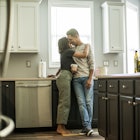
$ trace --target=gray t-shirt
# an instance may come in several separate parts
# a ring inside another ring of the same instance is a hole
[[[87,57],[85,58],[79,58],[73,57],[74,60],[78,66],[78,70],[77,73],[74,74],[74,78],[83,77],[88,77],[89,75],[89,73],[90,69],[94,69],[94,63],[93,54],[91,48],[91,47],[90,45],[89,52],[89,53]],[[85,44],[81,44],[83,45],[77,46],[75,48],[75,52],[83,52],[85,48]]]

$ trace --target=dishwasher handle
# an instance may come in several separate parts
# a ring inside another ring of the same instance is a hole
[[[51,87],[51,85],[43,84],[33,84],[27,85],[29,84],[26,84],[22,85],[16,85],[16,87],[25,87],[26,89],[26,87],[30,88],[43,87]]]

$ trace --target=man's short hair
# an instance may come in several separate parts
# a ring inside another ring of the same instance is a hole
[[[68,30],[66,34],[69,35],[73,36],[74,37],[78,35],[79,37],[79,34],[77,30],[73,28],[69,30]]]

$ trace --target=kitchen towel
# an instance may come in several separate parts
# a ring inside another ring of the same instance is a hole
[[[44,61],[40,61],[39,64],[39,77],[42,78],[46,78],[46,62]]]

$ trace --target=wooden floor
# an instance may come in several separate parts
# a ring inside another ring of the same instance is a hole
[[[105,140],[104,138],[99,135],[97,129],[94,129],[94,135],[89,137],[85,136],[86,135],[80,136],[79,134],[80,130],[70,130],[72,131],[72,135],[67,135],[63,136],[59,134],[56,133],[56,131],[51,131],[35,132],[25,132],[23,133],[15,132],[11,134],[7,137],[2,140]]]

